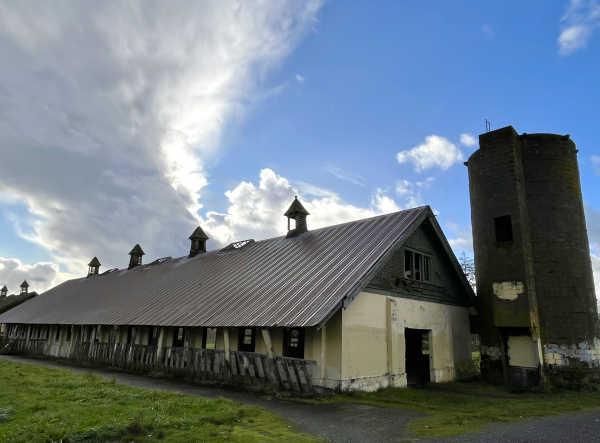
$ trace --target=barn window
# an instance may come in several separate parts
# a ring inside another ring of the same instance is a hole
[[[37,334],[36,338],[39,339],[41,338],[42,325],[38,325],[37,328],[38,328],[37,330]]]
[[[431,257],[426,255],[409,250],[405,250],[404,259],[404,277],[420,281],[431,281]]]
[[[49,340],[50,330],[50,326],[48,325],[46,326],[45,327],[45,340]]]
[[[183,327],[179,327],[174,330],[173,341],[172,347],[183,347],[184,345],[185,335],[185,331]]]
[[[423,281],[431,281],[431,258],[427,256],[423,256]]]
[[[412,251],[406,250],[405,251],[404,268],[405,272],[404,274],[405,278],[412,278],[412,263],[413,255]]]
[[[70,342],[71,340],[71,333],[72,331],[71,326],[68,326],[67,329],[66,342]]]
[[[101,325],[97,325],[95,340],[95,342],[100,342],[102,331],[102,327]]]
[[[495,225],[496,242],[500,243],[511,242],[513,241],[513,234],[511,216],[507,215],[508,216],[497,217],[494,219]]]
[[[204,328],[203,335],[202,344],[202,348],[207,349],[215,349],[216,347],[216,339],[217,329],[215,328]]]
[[[256,332],[255,328],[240,328],[239,333],[239,341],[238,350],[245,352],[255,352],[255,340]]]
[[[57,325],[55,339],[55,341],[59,341],[62,327],[62,325]]]
[[[305,332],[303,328],[286,328],[285,333],[285,348],[284,350],[285,356],[290,357],[304,359],[304,340]]]

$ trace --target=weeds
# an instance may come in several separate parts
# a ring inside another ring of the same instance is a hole
[[[12,419],[12,409],[8,408],[0,408],[0,424],[9,423]]]

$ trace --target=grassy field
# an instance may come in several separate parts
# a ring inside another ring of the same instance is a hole
[[[480,431],[484,424],[492,422],[509,422],[570,412],[583,411],[600,407],[600,392],[575,392],[565,391],[558,393],[512,393],[503,387],[474,382],[468,383],[453,382],[433,384],[422,390],[390,388],[370,393],[364,392],[314,400],[314,402],[352,402],[384,407],[392,407],[412,410],[428,414],[429,416],[415,420],[407,428],[418,436],[446,436]]]
[[[312,443],[319,440],[299,433],[288,423],[263,409],[239,404],[225,399],[211,400],[171,393],[130,388],[92,374],[74,374],[67,370],[61,370],[4,361],[0,361],[0,441],[13,443],[58,442],[68,443],[81,442],[189,442],[291,442]]]

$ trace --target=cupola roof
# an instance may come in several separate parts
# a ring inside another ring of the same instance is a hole
[[[297,196],[296,195],[294,200],[288,209],[284,214],[284,216],[291,216],[294,214],[299,214],[310,215],[310,214],[303,206],[300,201],[299,201]]]
[[[136,244],[129,254],[130,255],[145,255],[144,251],[142,249],[139,244]]]

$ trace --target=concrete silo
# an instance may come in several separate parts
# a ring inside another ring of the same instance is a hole
[[[480,147],[468,160],[473,235],[478,297],[478,314],[482,345],[482,373],[486,379],[524,384],[535,383],[544,368],[558,369],[575,366],[598,368],[600,350],[598,316],[575,144],[566,136],[551,134],[518,134],[511,126],[480,135]]]

